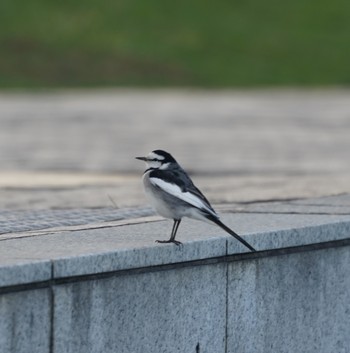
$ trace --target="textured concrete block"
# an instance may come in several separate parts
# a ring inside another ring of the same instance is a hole
[[[225,337],[226,271],[224,263],[219,265],[203,266],[115,277],[72,284],[55,286],[54,349],[55,353],[131,353],[159,352],[166,353],[180,352],[221,353],[225,352]]]
[[[281,248],[305,245],[349,238],[350,230],[350,215],[322,215],[268,214],[257,214],[253,216],[250,214],[228,214],[223,218],[226,224],[230,224],[237,225],[235,230],[254,246],[258,250],[276,249]],[[229,237],[227,254],[231,254],[248,251],[245,247],[231,237]]]
[[[53,262],[53,274],[55,278],[68,277],[145,267],[189,261],[226,255],[226,239],[212,236],[208,232],[204,232],[206,225],[202,223],[194,221],[183,222],[178,239],[184,242],[182,246],[171,244],[166,245],[154,243],[156,239],[168,239],[172,225],[171,221],[155,222],[130,225],[126,227],[121,227],[80,231],[74,232],[74,236],[70,233],[62,233],[47,239],[47,244],[51,242],[57,258]],[[215,227],[211,228],[215,232]]]
[[[172,225],[172,221],[164,221],[136,224],[120,227],[111,227],[70,232],[60,232],[51,234],[7,240],[1,242],[0,253],[0,276],[2,266],[10,265],[7,272],[4,271],[0,281],[7,276],[9,282],[2,285],[15,285],[20,278],[34,282],[51,278],[51,269],[54,278],[58,278],[115,271],[189,261],[226,255],[226,238],[215,237],[216,226],[211,226],[211,232],[207,231],[208,226],[204,223],[188,220],[181,225],[181,231],[178,235],[178,239],[184,242],[182,246],[176,246],[172,244],[156,244],[155,239],[168,239],[170,234]],[[15,266],[25,264],[27,267],[17,272]],[[41,270],[46,270],[41,277]],[[39,265],[43,267],[35,268]]]
[[[48,289],[42,289],[38,290],[31,290],[20,292],[9,293],[0,295],[0,353],[50,353],[50,331],[51,326],[50,319],[51,315],[50,308],[50,294]]]
[[[250,261],[234,262],[229,265],[228,310],[228,352],[253,353],[269,353],[273,352],[286,353],[304,352],[311,353],[328,353],[332,352],[343,353],[349,352],[350,342],[349,330],[350,326],[350,299],[349,295],[350,281],[349,273],[350,263],[350,247],[342,247],[266,258]]]
[[[51,279],[51,272],[52,266],[50,261],[36,261],[32,259],[25,260],[16,258],[16,255],[13,255],[13,252],[9,252],[5,255],[9,257],[7,259],[1,256],[0,273],[0,287],[10,286],[30,283],[35,282],[45,281]]]
[[[165,246],[157,244],[150,246],[120,249],[116,251],[111,251],[67,258],[56,259],[53,264],[54,272],[54,277],[58,278],[83,275],[130,269],[189,261],[214,257],[218,256],[222,256],[226,254],[226,241],[221,237],[216,239],[208,239],[179,246],[171,244]]]

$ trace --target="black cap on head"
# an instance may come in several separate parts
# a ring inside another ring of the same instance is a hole
[[[152,151],[152,152],[160,156],[164,157],[163,163],[169,163],[176,162],[176,161],[172,156],[171,154],[163,150],[156,150]]]

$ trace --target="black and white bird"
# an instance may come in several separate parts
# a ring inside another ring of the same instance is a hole
[[[216,224],[238,240],[252,251],[256,251],[253,247],[232,230],[220,221],[219,217],[206,198],[201,192],[193,183],[191,179],[183,169],[172,156],[172,155],[162,150],[154,150],[145,157],[137,157],[135,158],[146,162],[148,167],[143,175],[143,182],[146,195],[149,200],[155,209],[161,216],[174,220],[171,236],[169,240],[157,240],[158,243],[174,243],[178,246],[181,242],[174,240],[180,223],[183,217],[188,217],[194,219]]]

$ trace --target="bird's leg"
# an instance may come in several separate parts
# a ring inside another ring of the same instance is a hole
[[[172,231],[170,240],[172,241],[170,242],[174,242],[177,245],[183,244],[180,242],[175,240],[175,237],[179,226],[181,221],[181,219],[178,220],[174,220],[174,223]]]
[[[170,239],[165,241],[163,240],[156,240],[157,243],[173,243],[177,245],[181,245],[182,243],[180,241],[176,241],[175,238],[179,225],[181,221],[181,219],[177,220],[174,220],[174,222],[172,230]]]

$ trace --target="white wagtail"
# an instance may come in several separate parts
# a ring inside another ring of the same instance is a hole
[[[158,243],[174,243],[178,246],[181,242],[174,240],[180,223],[183,217],[187,217],[198,220],[215,223],[243,244],[252,251],[256,251],[253,247],[232,230],[220,221],[218,216],[206,198],[201,192],[193,183],[189,176],[170,154],[162,150],[154,150],[145,157],[137,157],[135,158],[146,162],[148,167],[143,175],[143,183],[147,197],[155,209],[161,216],[174,220],[171,236],[169,240],[157,240]]]

